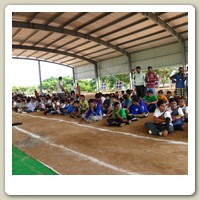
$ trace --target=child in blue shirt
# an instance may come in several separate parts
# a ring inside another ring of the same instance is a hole
[[[131,104],[131,100],[126,93],[124,96],[123,94],[123,99],[124,99],[122,103],[122,108],[126,108],[130,105],[128,104]]]
[[[61,115],[65,115],[69,114],[73,112],[73,106],[71,105],[69,100],[65,100],[64,103],[64,105],[62,107],[61,109],[60,107]]]
[[[103,119],[103,111],[102,107],[99,103],[95,102],[95,100],[94,99],[90,99],[88,102],[89,104],[89,108],[86,113],[82,115],[83,120],[81,121],[87,121],[85,122],[91,123],[97,121],[99,121]]]

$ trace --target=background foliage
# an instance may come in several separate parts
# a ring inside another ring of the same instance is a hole
[[[110,76],[100,77],[99,84],[100,88],[101,87],[102,82],[106,82],[107,86],[107,90],[114,90],[116,81],[122,81],[124,87],[121,89],[125,89],[129,88],[129,74],[127,73],[125,74],[121,74]],[[161,86],[165,87],[168,82],[168,85],[170,81],[169,78],[173,72],[173,68],[159,68],[154,70],[158,75],[160,78],[160,86]],[[46,93],[56,93],[56,84],[58,80],[57,77],[51,77],[42,81],[43,88],[43,92]],[[95,77],[94,79],[86,80],[79,80],[78,82],[82,91],[90,92],[94,92],[96,88],[96,82]],[[27,87],[19,87],[13,86],[12,91],[15,92],[18,88],[18,91],[27,95],[33,95],[35,90],[39,91],[40,89],[39,85],[35,86]],[[70,91],[71,83],[72,85],[73,81],[72,77],[66,76],[68,77],[63,77],[63,80],[65,91]],[[143,71],[143,73],[147,74],[147,71]]]

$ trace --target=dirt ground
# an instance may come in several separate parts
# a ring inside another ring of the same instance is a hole
[[[152,115],[144,119],[141,119],[123,127],[108,127],[106,124],[106,118],[99,122],[92,124],[79,124],[77,120],[67,116],[51,115],[45,116],[42,111],[30,114],[23,114],[13,113],[13,123],[22,121],[22,125],[13,127],[13,145],[32,157],[46,164],[61,174],[70,175],[97,175],[130,174],[153,175],[184,175],[188,174],[188,136],[187,123],[184,131],[176,131],[166,137],[147,135],[144,125],[145,121],[152,121]]]

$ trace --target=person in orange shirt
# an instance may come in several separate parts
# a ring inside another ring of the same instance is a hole
[[[163,90],[159,90],[157,93],[157,96],[158,100],[164,100],[167,104],[168,102],[168,100],[166,96],[164,95],[163,94]]]

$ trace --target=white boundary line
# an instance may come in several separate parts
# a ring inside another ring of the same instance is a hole
[[[129,136],[136,138],[151,140],[163,142],[170,144],[182,145],[186,145],[187,147],[188,143],[187,142],[177,141],[173,140],[161,139],[150,137],[142,136],[127,132],[116,131],[102,128],[95,127],[83,124],[80,124],[77,122],[68,121],[56,118],[50,118],[39,116],[35,116],[28,114],[25,115],[32,117],[33,118],[39,118],[47,120],[53,120],[55,121],[68,123],[75,124],[78,126],[85,127],[92,129],[93,129],[105,132],[109,132],[115,134],[115,133],[118,134]],[[14,114],[19,115],[21,114],[14,113]]]
[[[54,147],[59,148],[66,152],[69,152],[77,156],[78,156],[83,159],[88,160],[94,163],[111,169],[119,172],[131,175],[141,175],[141,174],[133,172],[128,171],[121,168],[119,168],[110,164],[104,162],[94,157],[86,155],[77,151],[70,149],[62,145],[58,145],[49,141],[48,139],[44,138],[41,137],[33,133],[27,131],[16,126],[12,128],[14,128],[19,131],[25,133],[30,136],[36,139],[38,139],[49,145]]]
[[[34,160],[36,160],[40,163],[53,171],[59,175],[63,175],[48,165],[37,159]]]

